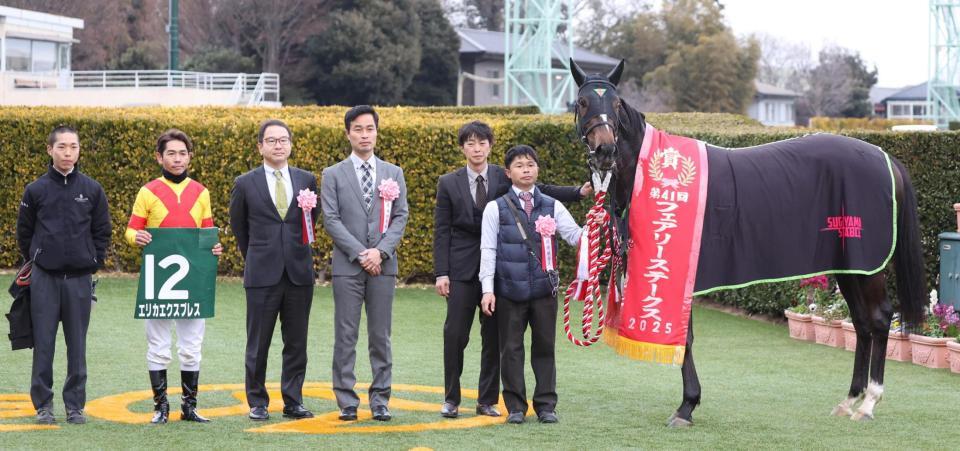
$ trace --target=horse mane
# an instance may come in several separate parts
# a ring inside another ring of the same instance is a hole
[[[621,98],[620,132],[625,141],[630,144],[632,149],[639,150],[639,146],[642,139],[646,123],[644,114],[631,107],[626,101]]]

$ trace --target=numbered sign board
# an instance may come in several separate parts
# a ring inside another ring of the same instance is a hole
[[[148,228],[153,240],[143,249],[143,254],[135,315],[139,319],[185,319],[213,317],[217,267],[217,257],[212,254],[212,248],[218,241],[218,228]]]

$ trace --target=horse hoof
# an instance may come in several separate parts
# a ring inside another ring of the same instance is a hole
[[[849,417],[849,416],[853,415],[853,411],[848,407],[839,405],[834,407],[831,413],[832,416],[845,416]]]
[[[672,428],[685,428],[693,426],[693,422],[684,419],[679,417],[674,413],[670,418],[667,424],[667,427]]]
[[[851,420],[858,421],[870,421],[874,420],[874,416],[871,414],[866,413],[862,412],[856,412],[851,416]]]

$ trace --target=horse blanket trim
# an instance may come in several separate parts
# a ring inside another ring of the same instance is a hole
[[[707,150],[704,143],[690,138],[673,136],[647,125],[640,151],[628,219],[631,231],[626,283],[621,304],[611,306],[603,339],[619,353],[633,359],[680,366],[683,361],[692,300],[695,284],[708,190]]]
[[[875,266],[864,269],[834,268],[812,271],[806,271],[799,274],[780,277],[769,277],[729,284],[722,284],[703,288],[694,292],[694,296],[701,296],[722,290],[737,289],[764,283],[771,283],[791,281],[820,275],[837,274],[872,275],[884,269],[892,257],[895,250],[898,227],[897,218],[899,206],[896,199],[895,190],[895,179],[893,165],[889,155],[879,147],[858,141],[860,146],[868,151],[877,152],[882,156],[886,174],[889,180],[890,208],[891,213],[889,223],[891,224],[889,246],[883,258]],[[826,134],[816,134],[767,144],[772,145],[798,140],[811,139],[817,137],[831,137],[837,139],[855,140],[849,138]],[[752,148],[726,149],[708,146],[711,151],[718,150],[729,152],[740,152]],[[700,269],[704,268],[703,260]],[[703,243],[701,249],[707,245]],[[762,145],[755,148],[764,147]]]

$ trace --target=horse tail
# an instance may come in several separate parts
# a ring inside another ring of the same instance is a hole
[[[924,318],[924,309],[927,303],[926,281],[925,274],[925,263],[921,241],[916,194],[909,175],[902,163],[891,157],[900,177],[900,184],[897,191],[898,203],[900,207],[897,222],[897,240],[894,253],[894,262],[900,311],[902,320],[907,325],[912,327],[919,326]]]

